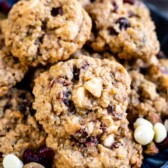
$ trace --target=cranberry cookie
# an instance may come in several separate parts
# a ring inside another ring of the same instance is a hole
[[[96,1],[87,6],[87,10],[91,17],[93,21],[92,35],[89,44],[94,50],[99,51],[111,50],[111,52],[117,56],[122,59],[127,59],[138,58],[147,59],[153,55],[158,53],[159,49],[159,43],[156,36],[154,23],[152,21],[148,10],[143,3],[137,0],[100,0],[102,1],[96,0]]]
[[[153,114],[159,115],[161,117],[167,116],[168,106],[168,61],[164,59],[160,59],[157,63],[153,63],[145,66],[141,66],[139,69],[135,70],[129,71],[132,81],[131,87],[130,102],[128,108],[128,118],[132,123],[138,117],[143,117],[148,118]]]
[[[33,101],[33,98],[30,93],[27,92],[23,90],[11,89],[10,90],[6,96],[0,98],[0,152],[3,158],[6,154],[13,153],[17,155],[18,157],[22,157],[22,155],[25,149],[30,148],[37,148],[42,145],[44,145],[45,137],[46,136],[44,132],[33,117],[34,113],[34,112],[31,106]]]
[[[5,35],[5,39],[6,45],[15,57],[18,57],[22,63],[27,64],[32,66],[36,66],[40,63],[44,65],[48,63],[54,63],[60,60],[64,60],[69,58],[71,54],[76,52],[86,41],[90,37],[91,25],[91,19],[85,11],[77,0],[32,0],[26,1],[22,0],[15,4],[11,10],[9,14],[8,19],[3,25],[3,31]]]
[[[122,167],[122,165],[127,167],[135,165],[135,166],[140,167],[142,158],[141,155],[141,146],[135,144],[131,138],[126,117],[127,100],[129,91],[130,79],[124,68],[116,62],[107,60],[101,60],[97,58],[93,58],[86,56],[82,56],[77,59],[72,59],[65,62],[61,62],[50,68],[50,70],[43,73],[35,81],[35,86],[33,91],[35,96],[34,109],[36,109],[36,118],[43,126],[46,132],[49,134],[47,138],[47,145],[55,150],[56,152],[54,167]]]
[[[16,83],[21,81],[25,75],[28,69],[27,66],[23,66],[19,61],[19,60],[11,55],[11,54],[4,50],[0,50],[0,97],[4,95],[8,92],[9,88],[10,88],[16,84]]]

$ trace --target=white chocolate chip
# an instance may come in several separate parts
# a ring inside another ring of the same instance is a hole
[[[142,145],[146,145],[150,143],[150,141],[151,143],[154,137],[154,132],[152,128],[150,127],[145,126],[147,125],[141,125],[137,127],[134,132],[134,137],[137,142]]]
[[[135,130],[138,126],[143,125],[147,127],[153,128],[153,127],[152,123],[147,120],[143,118],[138,118],[134,124],[134,128]]]
[[[164,123],[164,125],[168,133],[168,119],[166,119]]]
[[[87,92],[84,87],[80,87],[76,89],[75,89],[72,94],[72,98],[74,103],[78,106],[82,108],[85,108],[89,106],[90,104],[90,102],[88,98]]]
[[[12,154],[8,154],[8,156],[7,154],[3,160],[3,167],[6,168],[22,168],[23,167],[23,163],[19,158]]]
[[[160,123],[156,123],[154,126],[154,130],[155,134],[154,138],[155,142],[160,143],[167,137],[167,133],[166,129],[164,125]]]
[[[104,146],[109,147],[115,142],[114,137],[112,134],[110,135],[108,135],[104,141]]]
[[[102,88],[102,83],[100,78],[93,78],[89,80],[90,81],[85,82],[84,86],[86,90],[87,90],[94,96],[98,98],[101,96]]]

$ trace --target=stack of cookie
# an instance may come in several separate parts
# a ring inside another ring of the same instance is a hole
[[[12,162],[12,168],[42,168],[46,167],[61,168],[111,168],[142,167],[143,150],[150,154],[151,147],[143,148],[134,138],[131,128],[136,119],[140,117],[147,119],[153,123],[162,122],[167,117],[168,107],[168,61],[159,54],[160,48],[155,31],[155,27],[150,17],[150,13],[143,3],[137,0],[97,0],[93,1],[85,0],[32,0],[26,1],[22,0],[13,6],[6,20],[0,21],[0,145],[0,160],[4,168],[10,168]],[[155,143],[151,142],[156,149]]]

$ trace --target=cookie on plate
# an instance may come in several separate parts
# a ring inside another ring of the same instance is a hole
[[[137,0],[118,0],[114,1],[108,0],[103,0],[101,1],[97,0],[87,6],[87,10],[91,17],[93,21],[92,35],[89,44],[95,51],[100,51],[111,50],[112,53],[118,56],[118,58],[124,59],[128,59],[137,58],[147,59],[153,55],[158,53],[159,49],[159,43],[156,36],[154,23],[152,21],[150,17],[150,13],[143,3]]]
[[[4,96],[0,98],[0,152],[2,155],[2,157],[6,155],[7,154],[13,153],[19,157],[22,157],[22,155],[25,149],[30,148],[38,148],[42,145],[44,145],[45,137],[46,136],[44,132],[41,127],[36,121],[34,117],[34,112],[32,108],[33,97],[32,96],[29,92],[23,90],[11,89],[10,89],[7,95]]]
[[[55,0],[51,1],[43,0],[34,0],[26,1],[22,0],[15,4],[11,10],[8,16],[8,20],[3,23],[3,31],[5,35],[5,41],[6,45],[11,52],[14,56],[19,58],[22,63],[33,66],[37,66],[39,63],[42,64],[54,63],[60,60],[64,60],[69,58],[71,54],[76,53],[77,49],[81,48],[86,41],[90,37],[91,25],[91,19],[85,11],[77,0]]]
[[[129,91],[130,79],[125,69],[115,61],[103,60],[86,56],[81,56],[76,59],[72,59],[68,61],[58,63],[42,74],[35,81],[35,86],[33,90],[35,96],[34,109],[36,109],[36,118],[43,126],[46,132],[49,134],[47,138],[47,146],[53,148],[56,152],[54,167],[119,167],[123,165],[128,167],[135,165],[140,168],[142,158],[141,153],[141,146],[134,143],[128,128],[128,123],[126,117],[127,100]]]

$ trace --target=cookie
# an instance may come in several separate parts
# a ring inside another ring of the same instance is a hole
[[[44,145],[45,137],[46,135],[33,116],[34,112],[31,106],[32,106],[33,98],[29,92],[23,90],[11,89],[10,90],[6,96],[0,98],[0,152],[2,155],[2,157],[8,154],[12,153],[16,155],[21,158],[23,153],[25,149],[30,148],[35,148],[35,149],[42,145]]]
[[[11,10],[9,14],[8,19],[3,25],[3,31],[5,35],[5,39],[6,45],[11,52],[14,56],[19,58],[22,63],[33,66],[37,66],[39,63],[45,65],[50,63],[54,63],[60,60],[64,60],[69,58],[71,54],[76,53],[77,49],[81,48],[86,41],[90,37],[91,25],[91,19],[85,11],[77,0],[55,0],[51,1],[43,0],[34,0],[26,1],[22,0],[15,4]]]
[[[98,51],[105,51],[109,50],[120,59],[127,59],[125,60],[136,58],[147,59],[153,55],[158,53],[159,49],[159,43],[156,36],[154,23],[152,21],[150,17],[150,13],[143,3],[137,0],[132,1],[120,0],[115,1],[107,0],[103,0],[101,1],[97,0],[86,7],[87,10],[91,17],[93,21],[92,34],[89,44],[93,50]]]
[[[116,115],[120,116],[125,115],[124,112],[127,107],[127,100],[129,89],[130,79],[127,73],[123,67],[117,63],[107,60],[102,60],[94,58],[84,56],[77,59],[73,59],[65,62],[61,62],[50,68],[50,70],[40,75],[41,76],[35,80],[35,86],[33,90],[35,97],[34,107],[37,111],[36,116],[37,120],[42,124],[47,132],[52,134],[57,133],[58,128],[56,123],[59,122],[59,118],[55,117],[58,116],[67,114],[78,114],[82,115],[94,110],[99,109],[105,109],[106,112],[108,108],[116,112]]]
[[[8,92],[9,88],[13,87],[14,85],[22,80],[28,69],[27,66],[23,66],[19,61],[17,58],[12,57],[12,55],[6,51],[4,50],[0,50],[0,96],[2,96],[6,94]]]
[[[148,79],[155,83],[156,84],[158,93],[164,97],[167,101],[168,103],[168,59],[160,59],[158,62],[158,64],[153,64],[149,66],[147,70],[148,74],[146,75]]]
[[[165,96],[164,96],[160,93],[158,85],[156,83],[149,80],[144,73],[148,72],[148,69],[146,68],[142,70],[141,69],[141,73],[137,71],[134,70],[129,72],[130,75],[132,80],[131,89],[130,100],[129,105],[127,110],[129,122],[132,123],[139,117],[148,118],[151,114],[152,112],[153,114],[155,113],[159,115],[160,117],[164,117],[167,116],[168,106],[167,100]],[[165,95],[167,91],[165,88]]]
[[[138,152],[136,148],[132,149],[134,144],[127,126],[128,124],[125,111],[127,107],[127,100],[129,91],[130,79],[124,68],[116,62],[107,60],[101,60],[97,58],[93,58],[86,56],[82,56],[77,59],[72,59],[68,61],[58,63],[42,74],[35,81],[35,86],[33,90],[35,97],[35,101],[33,106],[36,111],[36,118],[43,126],[46,132],[49,134],[47,138],[47,145],[55,150],[56,154],[54,167],[110,167],[115,163],[114,167],[119,167],[122,165],[135,165],[140,166],[142,157],[141,156],[141,146],[136,145],[139,150]],[[130,146],[126,146],[130,140],[131,141]]]

